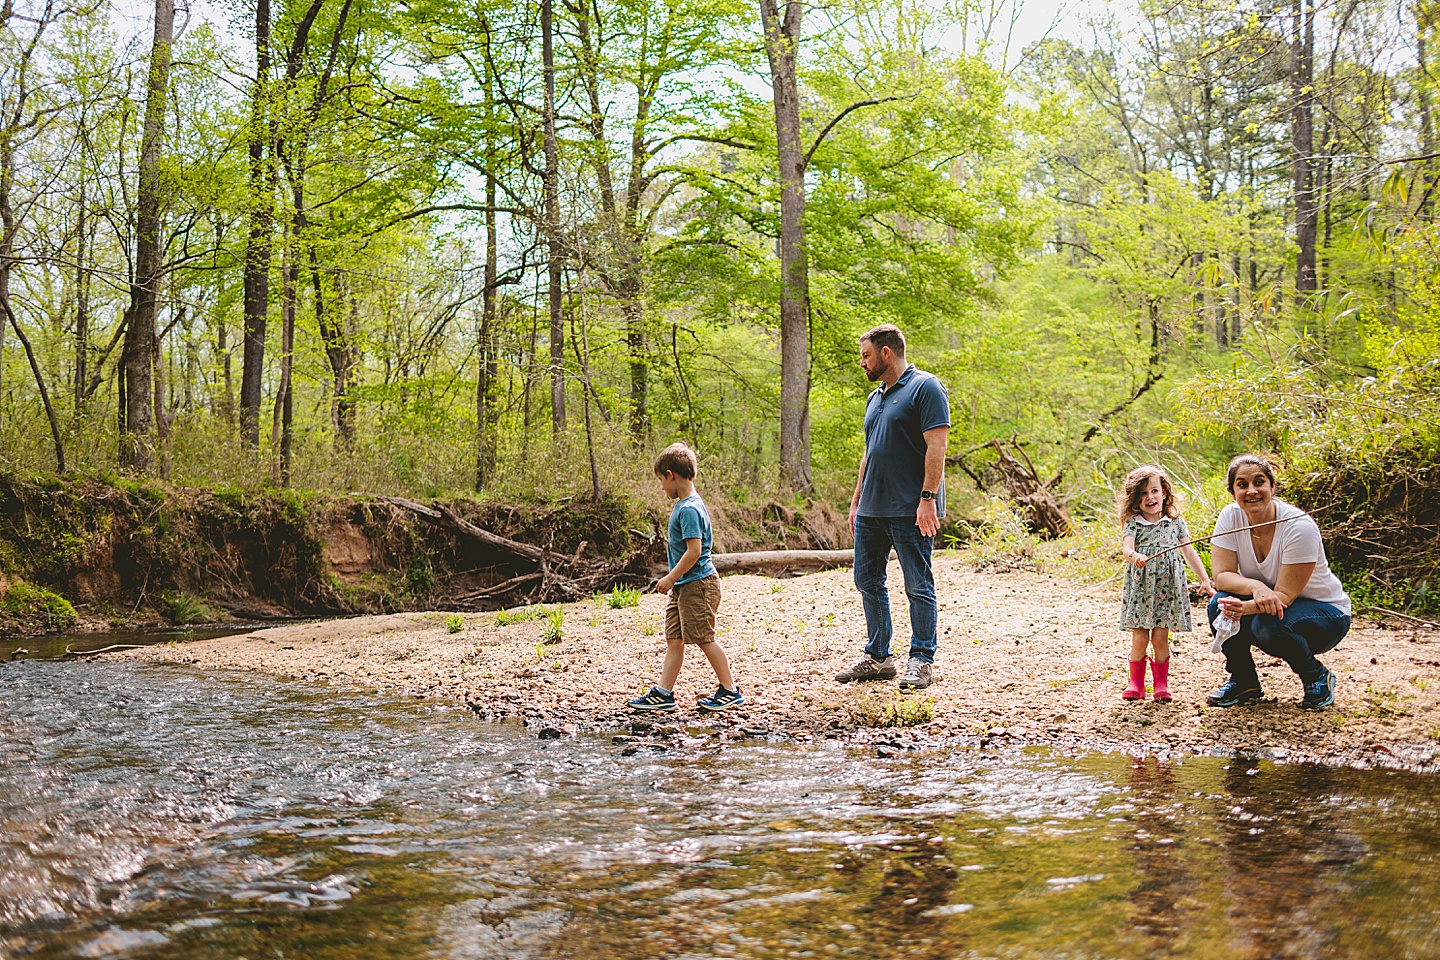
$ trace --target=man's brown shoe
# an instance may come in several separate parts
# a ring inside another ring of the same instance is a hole
[[[893,656],[880,661],[873,660],[869,655],[865,655],[852,667],[835,675],[835,679],[843,684],[854,681],[880,681],[893,679],[897,674]]]

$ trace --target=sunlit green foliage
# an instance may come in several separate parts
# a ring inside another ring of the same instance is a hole
[[[172,481],[253,491],[268,486],[433,496],[469,491],[517,501],[612,493],[657,498],[647,464],[656,447],[683,437],[700,448],[705,495],[746,505],[806,494],[780,487],[776,134],[755,9],[737,0],[605,0],[555,10],[560,222],[547,227],[541,188],[543,85],[534,5],[319,4],[302,45],[305,6],[275,8],[272,74],[257,88],[249,34],[196,18],[177,46],[164,155],[166,271],[159,324],[159,472]],[[1214,471],[1242,446],[1280,454],[1294,492],[1330,526],[1353,580],[1412,548],[1397,531],[1360,550],[1384,516],[1399,510],[1417,536],[1433,528],[1386,492],[1401,474],[1426,491],[1440,447],[1436,408],[1440,307],[1434,227],[1436,164],[1434,24],[1391,2],[1321,10],[1310,105],[1317,240],[1316,294],[1296,296],[1295,84],[1290,17],[1201,2],[1139,5],[1131,22],[1094,8],[1092,25],[1011,50],[973,4],[847,2],[809,10],[798,55],[806,167],[813,496],[846,502],[863,445],[859,419],[870,387],[855,365],[856,335],[883,320],[906,329],[913,361],[943,377],[952,398],[951,507],[991,537],[1000,484],[987,442],[1012,439],[1082,524],[1109,518],[1115,478],[1141,460],[1164,463],[1200,514],[1219,505]],[[136,110],[145,76],[124,53],[136,28],[107,4],[58,10],[25,0],[5,26],[3,63],[20,64],[26,38],[41,30],[27,74],[7,74],[5,141],[10,229],[2,291],[15,316],[0,344],[0,466],[34,475],[53,469],[56,441],[79,472],[113,473],[118,459],[116,353],[134,278]],[[259,208],[274,212],[258,447],[238,437],[246,252]],[[564,252],[559,323],[552,342],[544,258],[554,228]],[[1407,594],[1434,590],[1421,551],[1395,569]],[[286,317],[295,331],[289,421],[279,388]],[[257,130],[274,179],[252,182],[248,147]],[[551,376],[560,377],[566,426],[552,427]],[[487,292],[487,229],[494,223],[495,249]]]

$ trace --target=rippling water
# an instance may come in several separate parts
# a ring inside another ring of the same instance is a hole
[[[1440,947],[1440,784],[1411,774],[1195,759],[1181,763],[1120,757],[924,752],[886,761],[834,744],[709,744],[700,736],[626,756],[604,737],[542,741],[514,726],[486,726],[456,707],[335,691],[252,675],[217,675],[155,665],[20,662],[0,666],[0,957],[264,958],[1037,957],[1334,957],[1437,958]]]

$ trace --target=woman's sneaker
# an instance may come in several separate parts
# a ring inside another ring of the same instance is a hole
[[[722,686],[717,688],[716,692],[711,696],[698,701],[697,706],[707,711],[718,712],[743,705],[745,700],[738,686],[733,690],[726,689]]]
[[[1258,685],[1244,687],[1231,678],[1207,697],[1207,702],[1210,706],[1226,708],[1262,699],[1263,691]]]
[[[1334,675],[1328,668],[1323,668],[1324,672],[1321,677],[1312,682],[1304,684],[1304,696],[1301,707],[1307,709],[1321,709],[1334,704]]]
[[[644,711],[665,711],[674,710],[676,705],[673,693],[665,693],[653,686],[650,691],[641,697],[628,701],[628,706],[632,709]]]

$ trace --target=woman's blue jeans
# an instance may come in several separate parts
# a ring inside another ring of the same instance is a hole
[[[854,524],[855,545],[854,581],[862,597],[868,636],[866,653],[878,661],[890,656],[893,631],[886,572],[890,550],[896,551],[902,571],[909,607],[912,632],[909,655],[926,663],[933,663],[936,651],[938,610],[932,566],[933,538],[922,535],[913,517],[872,517],[856,516]]]
[[[1251,649],[1255,647],[1287,663],[1305,684],[1322,678],[1325,668],[1315,657],[1336,647],[1348,632],[1352,619],[1333,605],[1321,601],[1300,597],[1285,608],[1283,619],[1270,614],[1256,614],[1242,617],[1239,632],[1223,644],[1227,668],[1233,679],[1243,687],[1259,687],[1259,681]],[[1229,595],[1245,601],[1251,597],[1218,592],[1209,602],[1207,613],[1213,636],[1215,623],[1220,617],[1220,599]]]

